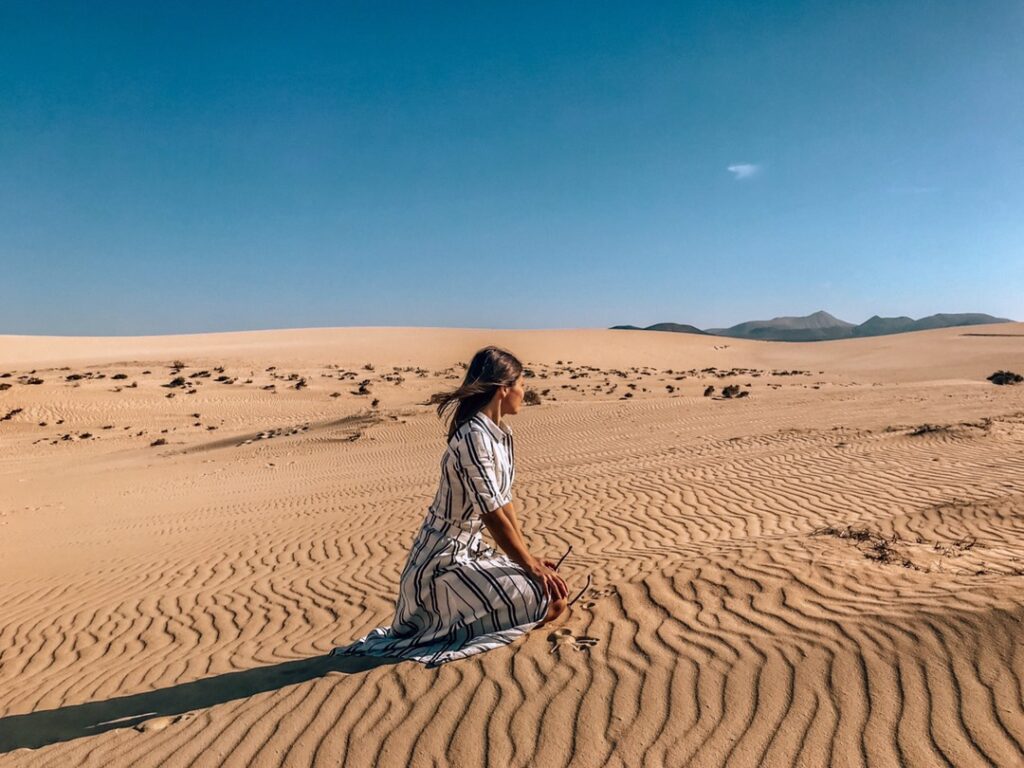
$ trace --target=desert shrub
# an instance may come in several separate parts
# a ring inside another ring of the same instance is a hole
[[[988,380],[997,385],[1007,385],[1020,383],[1024,380],[1024,376],[1010,371],[1004,371],[1000,370],[990,375],[987,379]]]
[[[937,425],[926,423],[913,429],[909,434],[913,436],[917,436],[932,433],[945,433],[950,431],[950,427],[947,425]]]

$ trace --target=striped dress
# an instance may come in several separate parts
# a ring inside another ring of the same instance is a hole
[[[506,645],[530,630],[546,616],[549,601],[542,588],[515,562],[482,542],[483,514],[509,503],[515,473],[513,435],[506,424],[499,425],[479,411],[455,431],[440,462],[440,485],[416,536],[401,575],[394,619],[390,626],[378,627],[352,644],[334,649],[332,654],[396,657],[420,662],[432,667]]]

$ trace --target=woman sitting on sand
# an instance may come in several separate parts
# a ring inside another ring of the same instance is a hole
[[[530,630],[552,621],[566,610],[567,587],[552,561],[535,558],[527,549],[512,501],[511,488],[515,473],[513,436],[501,416],[518,413],[524,397],[523,366],[515,356],[490,345],[474,355],[461,386],[453,392],[434,394],[426,404],[437,404],[439,417],[454,403],[457,407],[449,423],[447,447],[442,457],[440,486],[414,541],[401,576],[394,618],[391,626],[377,628],[350,645],[334,649],[333,654],[395,657],[418,661],[431,667],[506,645]],[[483,545],[481,530],[484,524],[505,554]]]

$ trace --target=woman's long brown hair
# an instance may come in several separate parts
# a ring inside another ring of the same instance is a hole
[[[455,390],[433,394],[424,404],[429,405],[437,404],[438,417],[443,419],[446,411],[454,408],[454,412],[449,422],[448,439],[450,441],[457,429],[483,407],[488,404],[499,386],[513,386],[523,370],[523,365],[511,352],[495,346],[487,346],[475,353],[468,367],[462,384]]]

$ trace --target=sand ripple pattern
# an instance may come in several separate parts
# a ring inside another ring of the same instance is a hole
[[[988,424],[912,435],[912,426],[948,412],[944,392],[925,393],[899,410],[905,424],[889,430],[878,409],[895,395],[877,390],[842,405],[801,393],[764,405],[690,398],[562,405],[527,410],[517,421],[517,507],[537,551],[556,555],[573,544],[564,571],[572,587],[593,575],[593,587],[556,634],[542,630],[509,648],[430,671],[410,663],[322,675],[127,728],[0,754],[0,766],[381,765],[405,766],[1018,766],[1024,764],[1024,430],[1021,409],[961,404],[963,421],[988,417]],[[306,431],[240,445],[223,433],[160,453],[135,449],[96,453],[74,466],[64,490],[45,488],[45,463],[3,463],[0,482],[15,491],[0,503],[0,608],[0,745],[18,716],[179,687],[204,679],[316,657],[390,619],[394,590],[410,542],[434,490],[441,437],[434,415],[415,408],[402,416],[353,427],[316,413],[288,415],[277,427],[308,422]]]

